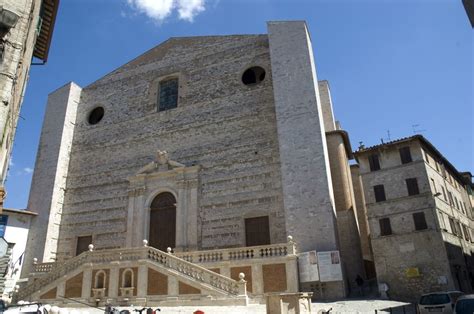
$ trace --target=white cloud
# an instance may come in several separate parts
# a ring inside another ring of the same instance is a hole
[[[23,170],[24,172],[28,174],[33,173],[33,169],[28,167],[25,167]]]
[[[196,15],[205,10],[205,0],[127,0],[128,5],[132,7],[135,10],[146,15],[156,21],[161,22],[170,16],[173,12],[177,10],[180,19],[192,22]]]

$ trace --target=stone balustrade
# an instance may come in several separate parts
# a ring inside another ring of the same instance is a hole
[[[267,245],[248,247],[243,247],[224,249],[218,249],[201,251],[187,252],[176,252],[174,255],[192,263],[213,263],[227,261],[246,260],[280,257],[291,255],[296,255],[296,248],[295,243],[290,236],[288,242],[284,243]]]

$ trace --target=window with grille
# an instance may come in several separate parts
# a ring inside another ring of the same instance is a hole
[[[168,79],[160,82],[159,85],[159,94],[158,98],[159,108],[158,106],[159,111],[163,111],[171,109],[176,108],[178,103],[178,90],[179,86],[177,77],[172,79]]]
[[[384,185],[377,185],[373,187],[374,191],[375,199],[376,202],[381,202],[386,200],[385,192],[384,187]]]
[[[418,212],[420,213],[415,213],[413,214],[413,218],[415,226],[415,230],[424,230],[428,228],[427,225],[425,217],[425,214],[422,212]]]
[[[401,163],[404,164],[412,162],[412,158],[410,150],[410,147],[406,146],[408,147],[403,147],[399,149],[400,156],[401,160]]]
[[[410,179],[406,179],[406,183],[409,197],[410,196],[419,194],[419,190],[416,178],[408,178]]]
[[[380,235],[382,236],[391,235],[392,233],[391,225],[390,220],[389,218],[383,218],[379,220],[380,230]]]
[[[379,159],[379,155],[377,154],[372,154],[368,156],[370,171],[376,171],[381,169]]]
[[[246,246],[251,246],[266,245],[270,244],[270,237],[269,220],[269,216],[264,216],[260,217],[250,218],[245,219]]]

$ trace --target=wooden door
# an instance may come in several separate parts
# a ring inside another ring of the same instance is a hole
[[[176,244],[176,200],[172,193],[166,192],[158,195],[153,201],[151,205],[150,212],[149,241],[149,245],[162,251],[166,251],[168,247],[175,248]]]
[[[270,244],[269,220],[267,215],[266,216],[258,217],[245,219],[246,244],[248,246],[266,245]]]

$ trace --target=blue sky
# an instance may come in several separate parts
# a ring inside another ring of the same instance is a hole
[[[26,208],[27,201],[45,107],[48,94],[69,81],[85,86],[170,37],[177,36],[266,33],[266,20],[306,20],[311,33],[317,68],[318,79],[329,79],[336,117],[350,134],[353,149],[361,141],[366,145],[379,144],[381,138],[387,140],[389,131],[392,139],[413,135],[414,131],[420,131],[460,170],[474,171],[473,133],[474,107],[473,31],[460,0],[374,0],[368,1],[342,0],[129,0],[61,0],[48,62],[45,66],[32,66],[14,146],[13,157],[8,178],[6,208]]]

